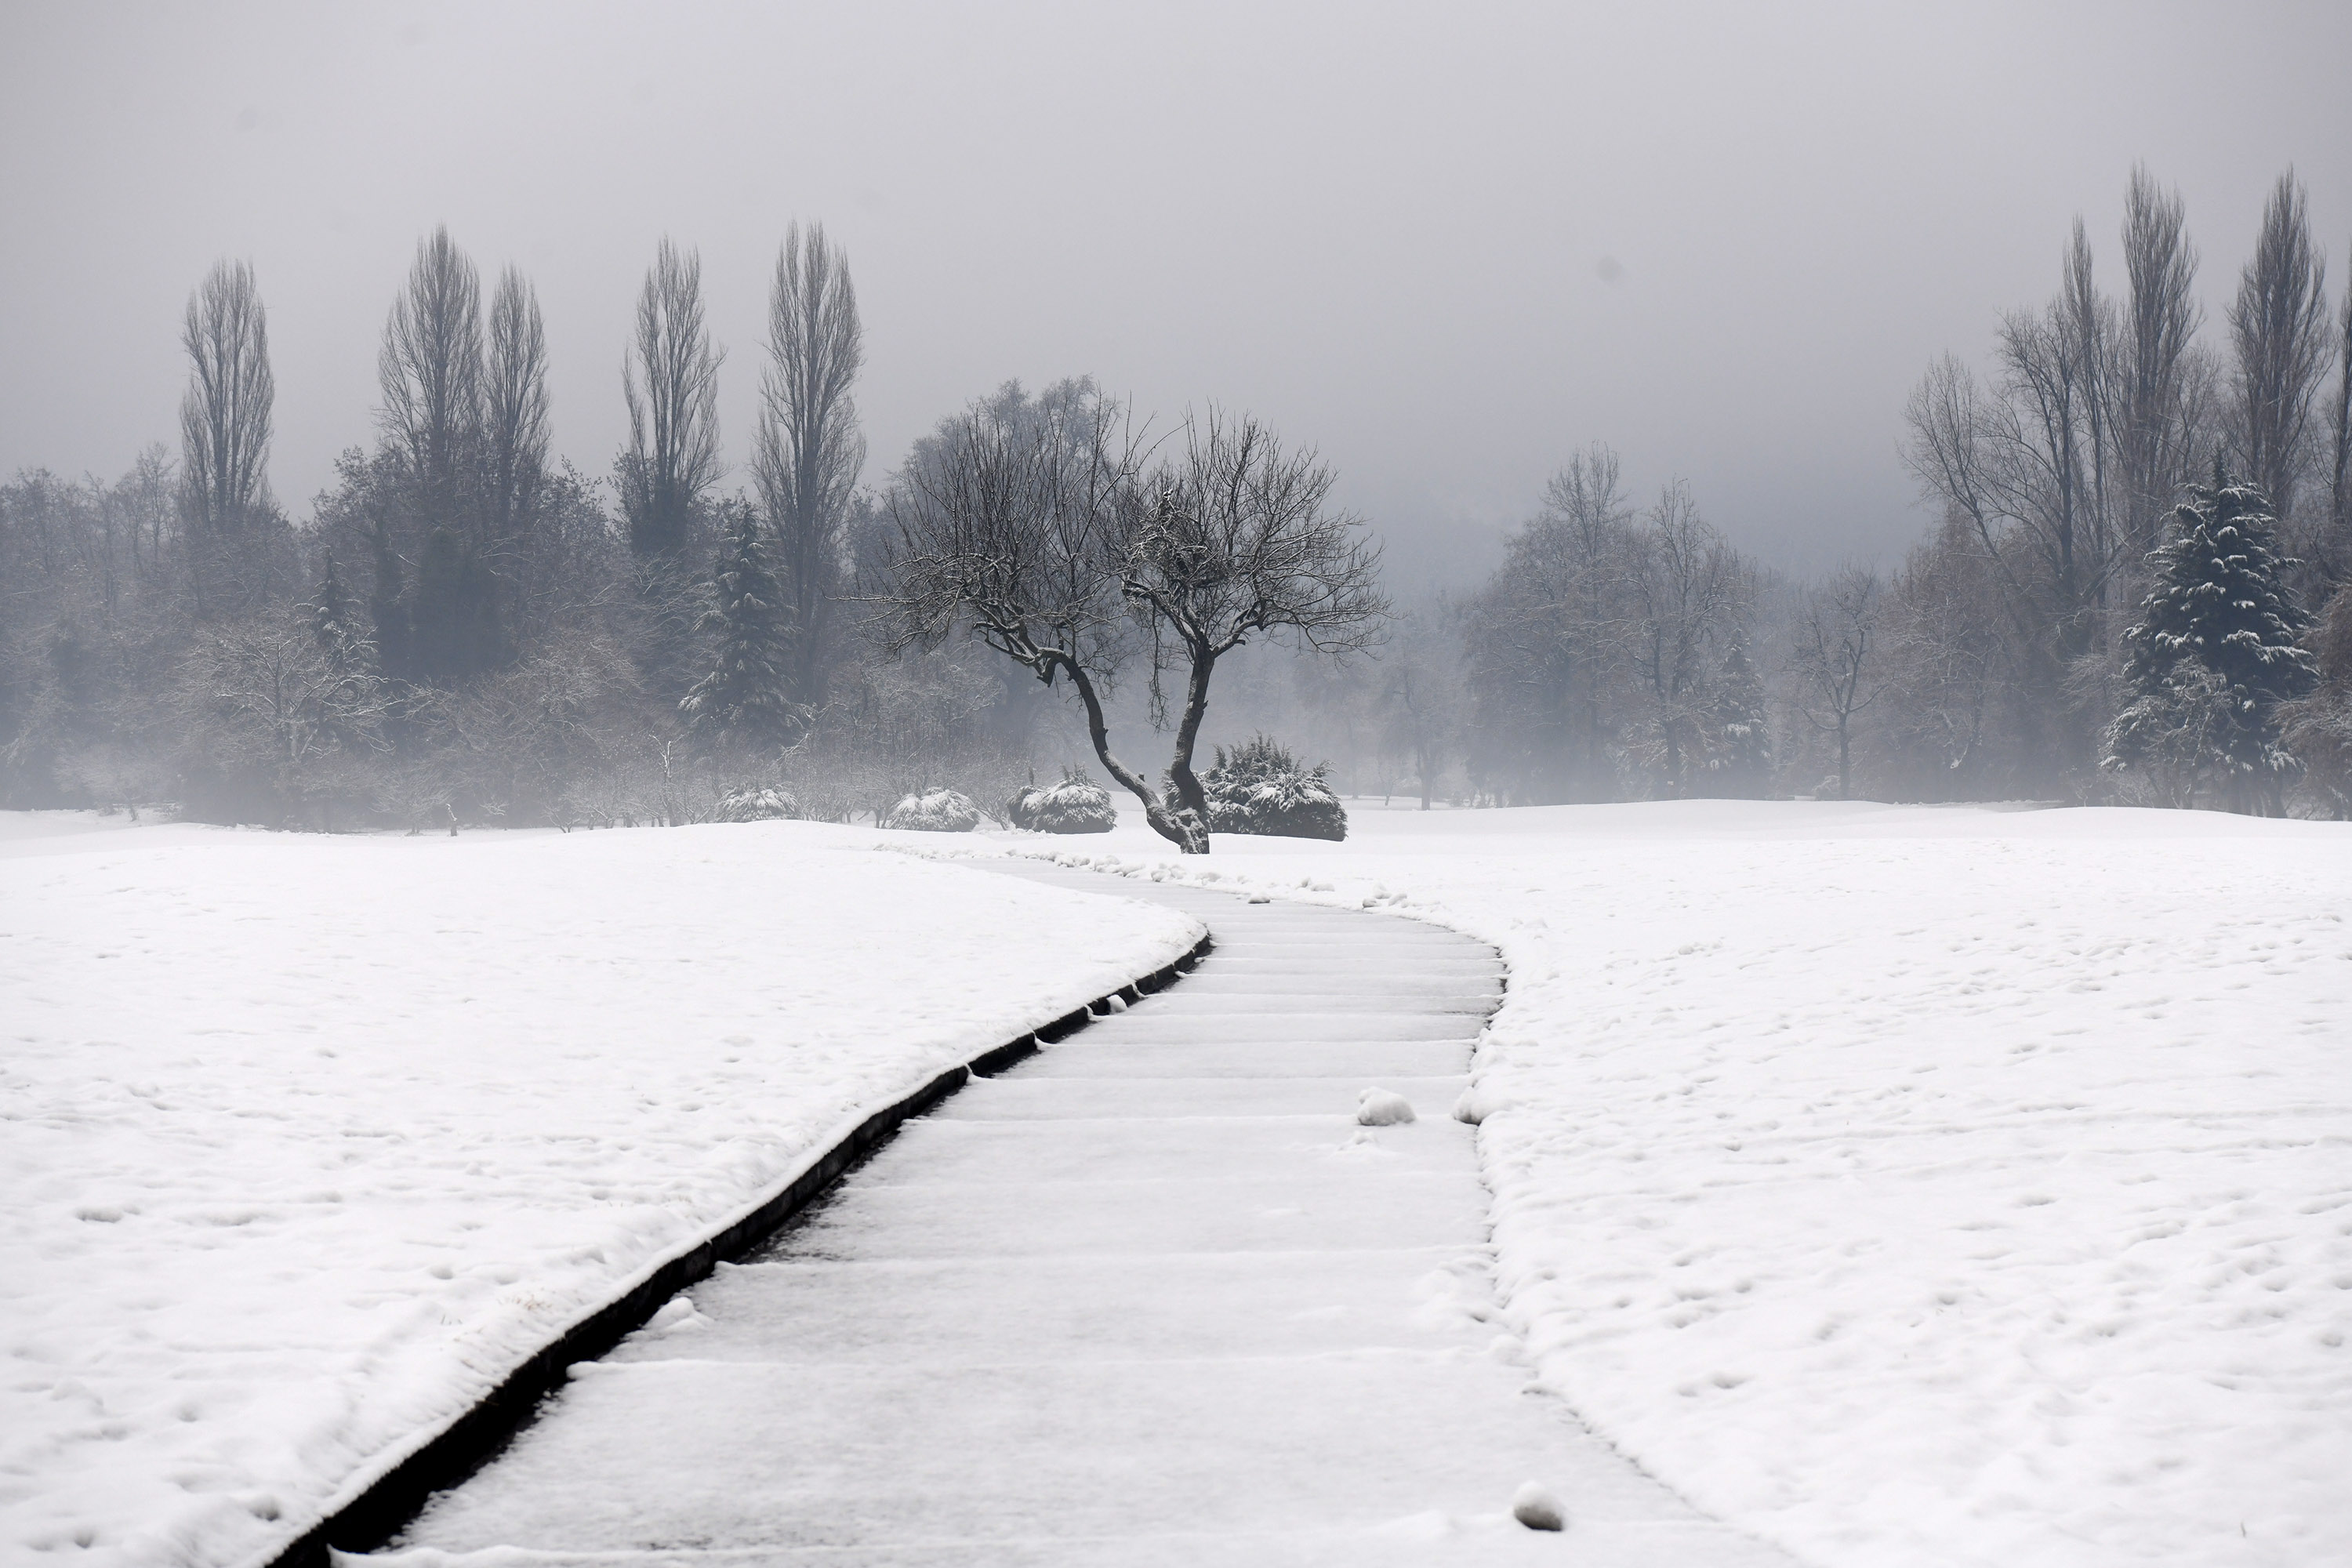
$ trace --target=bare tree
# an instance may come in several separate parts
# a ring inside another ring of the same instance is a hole
[[[461,529],[464,493],[481,426],[482,352],[478,274],[472,261],[455,246],[445,225],[420,241],[405,289],[391,310],[379,358],[379,379],[383,404],[379,416],[385,434],[404,459],[425,526]]]
[[[1203,824],[1209,816],[1205,793],[1192,766],[1217,660],[1256,637],[1276,637],[1337,658],[1375,643],[1388,605],[1377,587],[1378,554],[1360,519],[1329,504],[1336,473],[1310,449],[1286,453],[1277,437],[1250,416],[1229,421],[1213,409],[1205,419],[1187,423],[1183,451],[1152,475],[1150,503],[1130,538],[1120,571],[1120,590],[1153,633],[1155,699],[1162,671],[1181,671],[1185,682],[1169,774],[1179,805]],[[1188,852],[1207,852],[1205,830],[1185,847]]]
[[[2291,172],[2282,175],[2266,205],[2254,255],[2247,264],[2229,315],[2234,362],[2231,433],[2241,469],[2267,498],[2292,541],[2300,545],[2309,542],[2294,505],[2301,479],[2311,459],[2312,408],[2330,356],[2324,260],[2312,245],[2303,189]]]
[[[2161,191],[2144,165],[2135,165],[2127,189],[2123,239],[2129,295],[2120,338],[2112,422],[2116,438],[2123,531],[2130,551],[2143,555],[2159,543],[2163,526],[2193,466],[2189,353],[2202,314],[2193,294],[2198,255],[2185,236],[2183,208],[2177,194]]]
[[[140,452],[131,468],[107,493],[103,500],[111,535],[113,523],[119,519],[133,576],[143,583],[152,583],[162,577],[174,515],[178,514],[185,493],[179,480],[180,470],[162,443],[151,443]]]
[[[545,481],[549,428],[549,398],[546,384],[547,356],[541,315],[533,287],[510,266],[502,274],[491,305],[483,398],[483,459],[488,530],[501,550],[510,550],[531,524]]]
[[[2331,580],[2340,581],[2352,567],[2352,282],[2348,282],[2337,317],[2335,347],[2339,377],[2328,408],[2330,444],[2328,527],[2323,548],[2317,554],[2321,568]]]
[[[848,505],[866,456],[852,390],[864,356],[856,294],[845,258],[816,225],[803,232],[794,224],[780,250],[770,301],[768,353],[752,462],[754,479],[773,536],[789,621],[792,697],[810,708],[824,701],[825,637],[843,574]]]
[[[1632,613],[1628,597],[1639,553],[1633,530],[1633,509],[1622,492],[1619,454],[1598,443],[1576,456],[1547,484],[1543,510],[1535,529],[1546,536],[1539,579],[1544,601],[1555,607],[1570,745],[1586,781],[1598,786],[1613,773],[1606,753],[1614,726],[1609,709],[1630,668]]]
[[[1796,655],[1806,700],[1803,710],[1810,722],[1837,739],[1839,799],[1850,799],[1853,719],[1877,699],[1872,644],[1876,626],[1878,582],[1874,572],[1850,564],[1836,571],[1824,584],[1809,594],[1797,628]]]
[[[2101,344],[2073,296],[2078,264],[2087,289],[2087,258],[2078,225],[2075,247],[2070,252],[2068,296],[2038,316],[2015,311],[2005,320],[1997,344],[2004,393],[1987,434],[1991,449],[1988,471],[2008,517],[2021,525],[2024,542],[2038,563],[2063,660],[2079,658],[2094,647],[2111,575],[2120,557],[2101,479],[2099,426]]]
[[[1707,653],[1749,594],[1749,575],[1742,560],[1701,517],[1685,482],[1676,479],[1664,487],[1639,532],[1633,584],[1635,666],[1649,700],[1644,750],[1663,795],[1683,794],[1689,766],[1705,760],[1697,739],[1704,717],[1700,696]]]
[[[2000,378],[1990,391],[1948,354],[1931,369],[1906,409],[1912,434],[1906,458],[1933,498],[1969,524],[1990,561],[2020,650],[2034,722],[2071,713],[2064,694],[2070,671],[2102,650],[2110,596],[2120,568],[2137,558],[2119,526],[2102,449],[2112,428],[2101,410],[2103,388],[2111,385],[2106,311],[2089,287],[2087,249],[2078,236],[2069,250],[2065,293],[2041,312],[2011,312],[1995,340]],[[2046,787],[2090,763],[2091,723],[2076,713],[2052,734],[2028,737]]]
[[[887,497],[893,530],[873,595],[877,638],[887,654],[937,647],[961,630],[1023,667],[1048,689],[1066,679],[1080,700],[1095,754],[1111,778],[1139,799],[1154,831],[1190,852],[1207,847],[1201,817],[1169,810],[1146,778],[1113,753],[1102,700],[1132,652],[1132,627],[1118,597],[1124,543],[1135,508],[1139,449],[1121,409],[1085,381],[1062,383],[1033,400],[1013,384],[970,407],[918,445]]]
[[[1507,562],[1465,609],[1464,626],[1473,720],[1467,762],[1479,787],[1524,804],[1615,800],[1620,793],[1615,744],[1625,722],[1633,683],[1634,574],[1640,553],[1616,453],[1599,444],[1571,458],[1549,482],[1541,511],[1507,542]]]
[[[619,462],[620,489],[632,546],[641,557],[670,558],[680,552],[690,538],[697,508],[722,471],[716,399],[717,372],[723,356],[712,344],[705,321],[698,253],[681,255],[665,237],[640,294],[631,355],[624,363],[624,388],[631,426],[630,445]]]
[[[184,321],[183,343],[191,365],[190,384],[182,404],[183,474],[190,527],[213,540],[238,533],[266,494],[266,468],[272,432],[274,382],[268,356],[266,315],[249,263],[223,261],[215,265],[190,298]]]
[[[1877,624],[1879,685],[1888,700],[1875,727],[1886,769],[1921,799],[1963,798],[1980,788],[1989,771],[2007,763],[2001,752],[2006,734],[1995,704],[2012,649],[1989,559],[1966,521],[1950,516],[1936,536],[1914,548],[1885,590]]]
[[[216,764],[250,775],[276,799],[281,820],[307,805],[330,809],[333,796],[365,790],[356,761],[387,747],[383,729],[392,711],[391,691],[373,671],[365,642],[323,643],[298,610],[235,623],[202,637],[181,673],[177,721],[191,747]]]
[[[2102,558],[2119,558],[2111,468],[2115,444],[2109,416],[2122,371],[2116,362],[2119,333],[2113,304],[2098,293],[2094,278],[2094,260],[2083,219],[2075,216],[2063,267],[2062,290],[2053,320],[2059,346],[2072,365],[2074,382],[2079,388],[2081,409],[2069,437],[2081,444],[2073,459],[2082,490],[2081,511],[2092,533],[2091,549]],[[2097,593],[2104,599],[2104,583]]]
[[[1395,634],[1382,658],[1383,676],[1379,694],[1386,749],[1409,762],[1417,784],[1421,810],[1431,810],[1435,784],[1454,749],[1463,708],[1457,645],[1433,620],[1453,618],[1442,601],[1428,615],[1399,614],[1394,617]]]

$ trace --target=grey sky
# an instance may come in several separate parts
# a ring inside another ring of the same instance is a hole
[[[932,419],[995,383],[1087,372],[1165,418],[1205,399],[1255,410],[1339,465],[1346,500],[1382,527],[1403,574],[1461,582],[1494,563],[1496,539],[1573,447],[1611,441],[1643,490],[1678,471],[1727,533],[1785,565],[1899,553],[1922,523],[1895,454],[1903,397],[1935,353],[1979,353],[1999,311],[2048,296],[2072,216],[2084,215],[2113,288],[2122,186],[2136,157],[2184,194],[2213,332],[2272,180],[2291,163],[2305,180],[2338,299],[2352,243],[2352,7],[2337,5],[31,5],[8,0],[0,39],[0,467],[118,473],[145,441],[174,439],[184,300],[215,257],[249,257],[268,303],[278,391],[273,483],[299,521],[341,448],[372,439],[376,341],[419,234],[444,220],[488,276],[511,259],[537,282],[550,327],[557,448],[601,476],[625,433],[618,374],[633,296],[661,234],[699,247],[725,365],[721,407],[731,458],[742,457],[757,379],[765,282],[787,221],[818,218],[848,250],[867,325],[870,483]]]

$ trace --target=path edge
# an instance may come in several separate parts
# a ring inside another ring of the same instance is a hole
[[[446,1418],[378,1476],[339,1502],[288,1545],[247,1559],[241,1568],[329,1568],[339,1552],[365,1552],[380,1547],[416,1516],[432,1496],[468,1478],[534,1419],[545,1397],[566,1383],[570,1366],[603,1357],[682,1291],[709,1277],[719,1264],[740,1258],[775,1234],[910,1120],[930,1110],[974,1079],[993,1076],[1114,1011],[1114,1001],[1131,1003],[1172,985],[1211,952],[1214,938],[1206,932],[1179,958],[1034,1030],[973,1056],[866,1117],[814,1156],[783,1185],[655,1265],[613,1300],[576,1321],[468,1405]]]

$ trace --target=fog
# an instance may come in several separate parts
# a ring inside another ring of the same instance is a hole
[[[725,366],[720,404],[730,460],[740,465],[751,418],[767,275],[788,222],[821,220],[854,267],[869,342],[860,396],[876,484],[921,429],[995,383],[1090,373],[1165,422],[1209,401],[1255,412],[1337,464],[1343,499],[1385,535],[1396,586],[1475,581],[1567,452],[1597,439],[1618,447],[1637,495],[1678,473],[1734,543],[1787,568],[1899,556],[1925,519],[1897,453],[1903,397],[1937,353],[1979,354],[2000,311],[2049,297],[2072,216],[2084,215],[2112,287],[2124,182],[2136,159],[2183,195],[2211,330],[2249,248],[2270,182],[2293,164],[2339,288],[2352,225],[2352,14],[2337,6],[1976,5],[1894,18],[1879,6],[15,6],[1,47],[0,465],[113,475],[147,442],[171,439],[186,369],[175,336],[190,288],[217,257],[250,258],[268,305],[279,392],[271,481],[298,522],[341,449],[372,440],[377,341],[419,235],[442,222],[488,269],[512,260],[535,281],[547,311],[556,451],[602,475],[626,435],[618,380],[632,301],[660,237],[699,247]]]

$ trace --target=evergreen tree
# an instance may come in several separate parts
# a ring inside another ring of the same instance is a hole
[[[2279,704],[2306,692],[2316,680],[2312,656],[2297,640],[2311,618],[2294,601],[2282,578],[2296,563],[2276,551],[2276,521],[2261,490],[2233,481],[2217,458],[2212,486],[2196,489],[2174,515],[2175,536],[2150,556],[2154,585],[2141,605],[2139,620],[2125,633],[2126,704],[2108,729],[2106,766],[2121,771],[2140,767],[2178,781],[2174,793],[2185,803],[2217,779],[2226,808],[2265,815],[2282,809],[2284,786],[2300,766],[2280,744]]]
[[[322,574],[308,605],[312,634],[321,653],[332,665],[343,666],[360,662],[371,647],[362,626],[359,602],[341,579],[331,551],[324,556]]]
[[[1715,704],[1713,745],[1706,763],[1710,793],[1731,799],[1756,799],[1764,795],[1770,775],[1769,726],[1763,683],[1748,655],[1746,630],[1735,630],[1719,672]]]
[[[714,665],[680,702],[680,710],[696,735],[713,747],[752,747],[774,743],[805,721],[807,712],[786,697],[789,643],[782,587],[771,564],[755,509],[738,501],[726,505],[727,544],[714,568],[710,587],[711,605],[700,619],[699,628],[715,636]]]
[[[381,749],[388,695],[374,644],[365,631],[361,603],[342,581],[331,551],[309,602],[301,606],[318,661],[297,684],[307,685],[315,711],[307,718],[313,731],[313,748],[320,760],[338,752]],[[319,795],[331,822],[333,783],[321,776],[308,777],[299,793]]]

